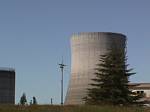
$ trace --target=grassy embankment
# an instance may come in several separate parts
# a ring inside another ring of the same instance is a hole
[[[20,106],[4,105],[0,105],[0,112],[150,112],[150,108],[134,107],[122,107],[106,106],[63,106],[65,107],[57,106],[42,105],[34,106]]]

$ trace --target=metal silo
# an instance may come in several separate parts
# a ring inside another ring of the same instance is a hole
[[[71,77],[66,97],[65,104],[84,104],[83,100],[82,98],[86,96],[87,90],[88,87],[89,89],[89,83],[91,83],[91,79],[95,77],[94,72],[95,72],[96,64],[100,62],[99,61],[100,55],[105,54],[108,50],[108,49],[112,47],[117,48],[121,48],[125,49],[126,45],[126,36],[122,34],[118,33],[104,32],[85,32],[81,33],[73,34],[72,38],[71,39],[71,56],[72,54],[71,61]]]
[[[10,68],[0,68],[0,104],[15,104],[15,70]]]

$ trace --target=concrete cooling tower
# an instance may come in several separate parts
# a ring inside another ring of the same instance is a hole
[[[0,68],[0,104],[15,104],[15,70],[10,68]]]
[[[65,102],[66,105],[83,104],[84,104],[84,102],[82,98],[86,96],[87,90],[90,86],[89,84],[90,84],[95,75],[94,76],[95,70],[93,70],[97,67],[96,64],[99,63],[100,55],[105,54],[108,50],[108,49],[112,47],[117,48],[121,48],[125,49],[126,45],[126,36],[122,34],[118,33],[104,32],[84,32],[86,33],[82,33],[74,34],[71,39],[71,45],[72,57],[71,62],[72,60],[71,67],[71,77],[66,97]]]

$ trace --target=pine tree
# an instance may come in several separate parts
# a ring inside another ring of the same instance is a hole
[[[121,104],[130,104],[134,102],[135,102],[136,99],[132,94],[128,87],[129,80],[129,76],[130,76],[136,73],[131,73],[132,69],[127,69],[128,66],[127,61],[126,53],[125,51],[121,49],[116,49],[118,50],[111,48],[113,49],[109,49],[107,53],[103,55],[100,56],[99,64],[97,64],[96,73],[95,71],[96,78],[92,79],[91,88],[88,89],[87,97],[84,98],[85,102],[88,104],[114,104],[112,105]]]
[[[25,105],[27,103],[26,94],[24,92],[20,99],[20,103],[21,105]]]

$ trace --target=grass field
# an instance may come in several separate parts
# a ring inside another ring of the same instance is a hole
[[[30,106],[20,106],[4,105],[0,105],[0,112],[150,112],[150,108],[134,107],[122,107],[106,106],[62,106],[64,107],[58,106],[52,106],[46,105]]]

